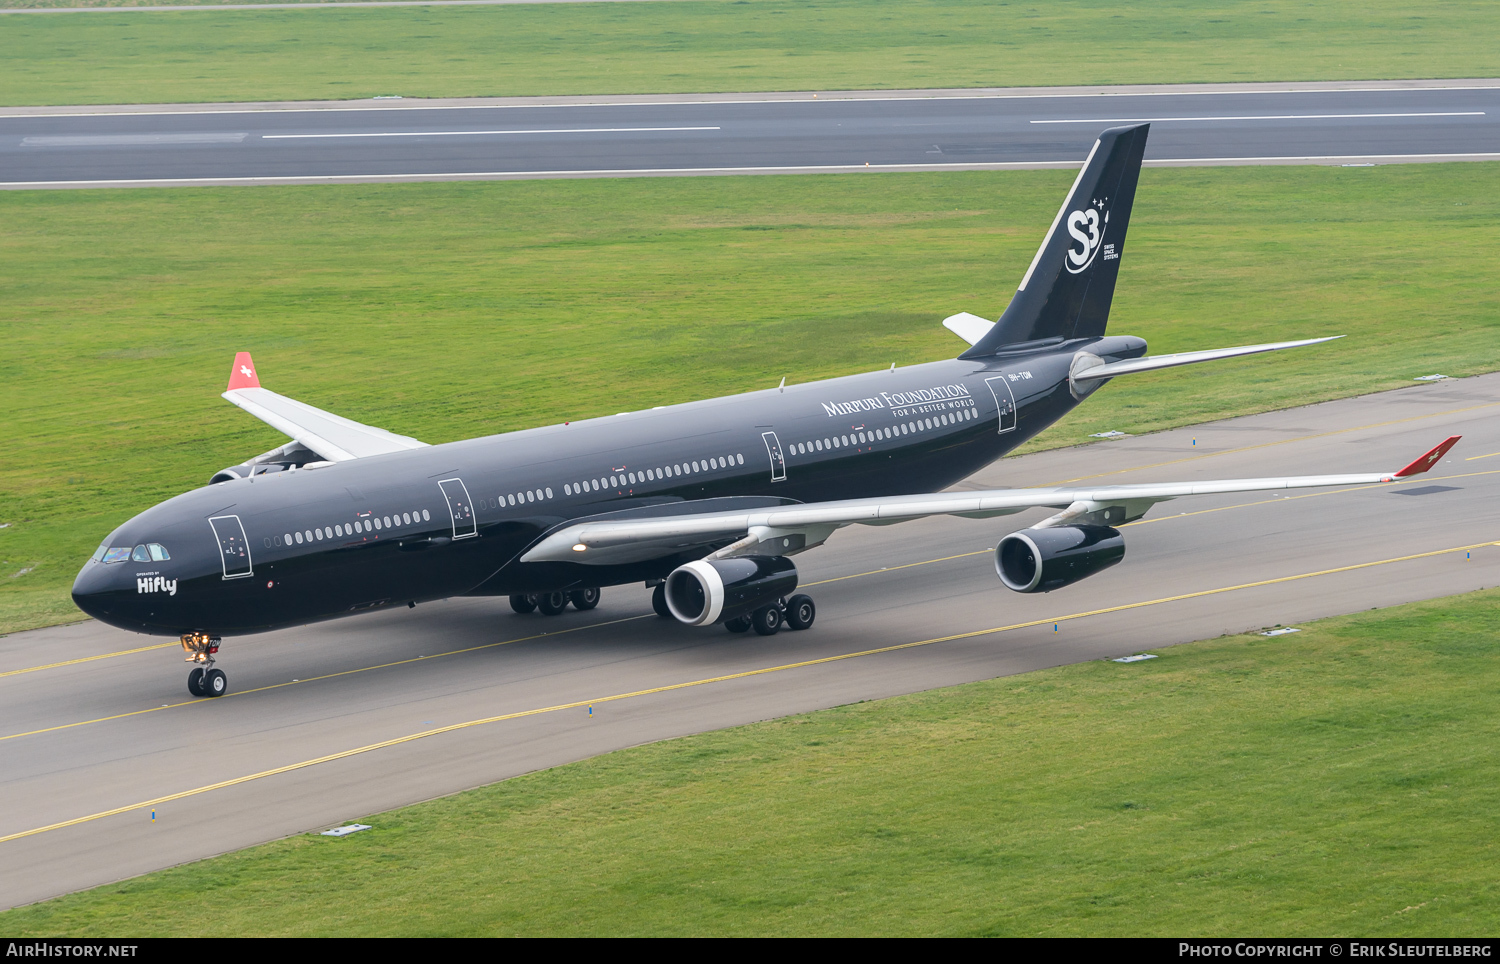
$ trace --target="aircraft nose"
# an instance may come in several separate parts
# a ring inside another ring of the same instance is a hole
[[[124,570],[128,567],[120,566],[107,566],[91,561],[78,573],[70,594],[76,606],[85,613],[97,619],[108,621],[112,613],[118,609],[122,594]]]

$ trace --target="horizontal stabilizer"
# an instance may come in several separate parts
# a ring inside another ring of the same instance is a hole
[[[262,388],[249,353],[242,352],[237,355],[228,388],[222,397],[279,431],[294,439],[327,461],[338,462],[424,447],[427,443],[347,419]]]
[[[1144,357],[1103,364],[1074,372],[1072,378],[1076,381],[1094,380],[1203,362],[1310,345],[1331,341],[1344,336],[1332,336],[1313,339],[1227,348]]]
[[[967,312],[961,312],[945,319],[942,325],[972,346],[978,343],[994,327],[994,323],[980,317]]]

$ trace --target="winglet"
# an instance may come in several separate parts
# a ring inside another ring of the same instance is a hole
[[[1395,479],[1406,478],[1427,472],[1435,464],[1460,440],[1461,436],[1452,436],[1393,475]]]
[[[226,390],[231,391],[244,388],[261,388],[250,352],[238,352],[235,358],[229,382]]]

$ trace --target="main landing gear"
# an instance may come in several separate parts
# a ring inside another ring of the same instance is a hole
[[[759,635],[766,636],[774,635],[784,627],[796,630],[804,630],[811,627],[816,617],[816,606],[810,595],[798,594],[747,614],[728,620],[723,624],[729,632],[742,633],[752,629]]]
[[[569,591],[556,591],[541,593],[512,594],[509,598],[510,605],[516,613],[527,614],[539,610],[545,615],[560,615],[570,603],[579,611],[587,611],[597,607],[601,598],[600,588],[586,588]]]
[[[201,664],[190,672],[188,683],[189,693],[195,697],[218,697],[227,693],[227,678],[225,673],[212,667],[220,648],[221,638],[202,633],[190,633],[181,636],[181,645],[188,654],[186,662]]]
[[[798,594],[788,598],[782,599],[743,615],[727,620],[723,624],[728,631],[734,633],[744,633],[753,628],[757,634],[764,636],[774,635],[784,627],[796,630],[804,630],[811,627],[816,617],[816,606],[810,595]],[[653,609],[661,618],[669,619],[673,618],[666,602],[664,584],[658,584],[653,591],[652,598]]]

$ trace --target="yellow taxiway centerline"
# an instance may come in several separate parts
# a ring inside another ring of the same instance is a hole
[[[1265,586],[1500,545],[1500,542],[1484,542],[1200,591],[962,633],[734,673],[493,716],[418,732],[219,782],[0,837],[0,844],[121,814],[144,809],[230,787],[435,736],[506,721],[792,670],[1022,629]]]
[[[0,672],[0,678],[30,673],[93,661],[150,651],[164,648],[181,646],[179,642],[175,642],[157,644],[128,650],[90,656],[8,671]]]
[[[312,677],[232,692],[225,696],[195,698],[175,704],[168,704],[97,718],[0,736],[0,742],[14,739],[130,717],[282,688],[428,660],[467,653],[553,636],[558,636],[646,618],[645,614],[552,631],[439,653],[426,655]]]

